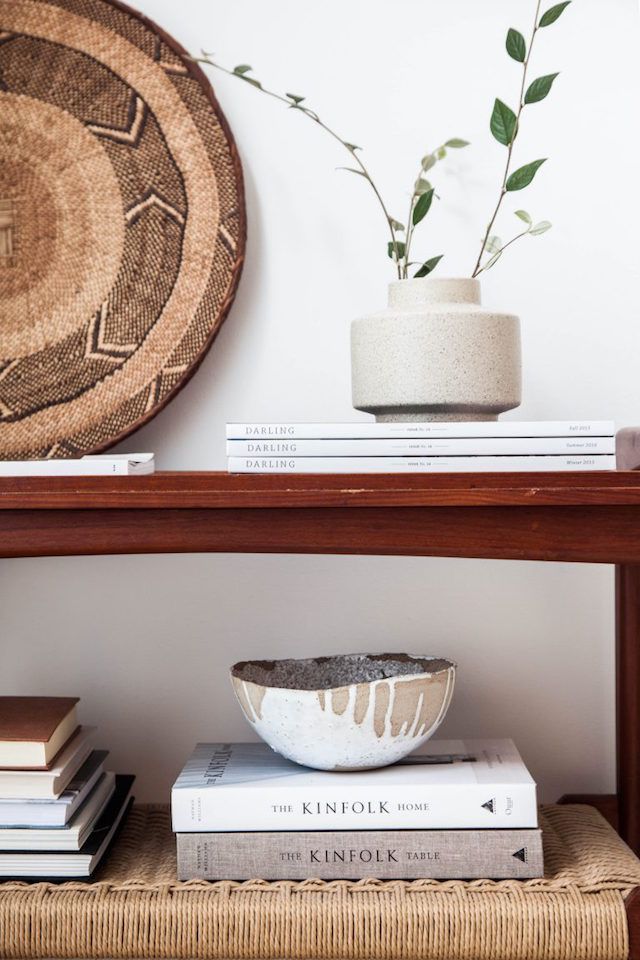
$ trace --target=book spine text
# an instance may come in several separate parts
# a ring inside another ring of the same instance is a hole
[[[486,830],[442,831],[438,830],[238,833],[203,833],[177,834],[178,879],[233,880],[263,879],[268,880],[317,878],[324,879],[449,879],[525,879],[543,876],[543,863],[541,830]]]
[[[446,422],[438,421],[377,423],[370,420],[346,423],[228,423],[226,429],[227,439],[260,440],[387,438],[442,437],[446,438],[511,437],[537,437],[614,436],[615,430],[613,421],[548,421]]]
[[[230,473],[362,473],[507,472],[582,471],[616,470],[616,459],[614,455],[591,455],[587,456],[476,456],[404,457],[390,456],[368,457],[290,457],[284,456],[262,457],[228,457],[228,469]]]
[[[341,439],[227,440],[227,455],[247,458],[272,457],[338,457],[403,456],[483,456],[578,455],[615,454],[615,437],[590,437],[578,436],[562,438],[474,438]]]
[[[532,782],[507,786],[483,784],[423,789],[387,788],[384,792],[356,791],[309,792],[300,790],[256,790],[244,788],[188,787],[174,788],[172,792],[172,818],[174,832],[311,830],[410,829],[500,829],[537,827],[536,787]]]

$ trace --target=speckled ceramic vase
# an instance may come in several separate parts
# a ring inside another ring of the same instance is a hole
[[[514,315],[483,309],[480,305],[480,283],[474,279],[426,278],[392,282],[389,287],[388,307],[381,312],[354,320],[351,331],[352,379],[353,406],[357,409],[375,414],[377,421],[453,420],[495,421],[499,414],[519,406],[521,399],[521,356],[519,319]]]

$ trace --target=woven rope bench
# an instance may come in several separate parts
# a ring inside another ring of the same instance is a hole
[[[626,901],[640,884],[640,862],[594,808],[568,805],[541,808],[547,874],[544,879],[525,881],[345,881],[180,883],[176,880],[175,848],[167,807],[135,806],[107,862],[92,882],[32,883],[13,881],[0,884],[0,956],[8,958],[242,958],[313,960],[539,960],[622,960],[631,956]]]

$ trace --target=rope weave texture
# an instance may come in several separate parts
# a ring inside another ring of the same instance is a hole
[[[323,881],[177,882],[174,844],[167,807],[135,806],[109,859],[92,882],[32,883],[13,881],[0,884],[0,958],[178,958],[276,960],[552,960],[625,960],[629,949],[624,899],[635,886],[640,886],[640,862],[595,809],[584,806],[548,806],[541,809],[547,877],[526,881]]]

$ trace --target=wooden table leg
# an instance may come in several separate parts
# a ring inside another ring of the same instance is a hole
[[[617,787],[619,810],[619,832],[636,853],[640,853],[640,565],[625,564],[616,567],[616,691],[617,751]]]

